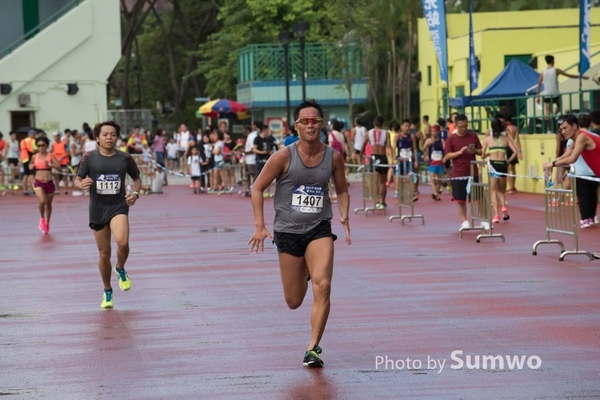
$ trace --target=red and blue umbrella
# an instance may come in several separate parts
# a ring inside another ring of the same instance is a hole
[[[218,100],[213,100],[206,103],[199,108],[199,113],[204,116],[214,118],[233,118],[244,119],[249,118],[247,112],[247,108],[243,105],[235,101],[227,99],[216,99]]]

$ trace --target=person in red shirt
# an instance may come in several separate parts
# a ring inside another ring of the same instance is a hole
[[[565,166],[575,163],[580,156],[596,177],[600,177],[600,136],[594,133],[580,129],[578,119],[575,115],[569,114],[560,117],[557,122],[559,131],[566,140],[572,139],[575,143],[565,151],[564,155],[554,160],[543,165],[544,169],[550,170],[554,167]],[[580,178],[576,178],[576,188],[580,211],[582,227],[588,227],[594,224],[598,200],[597,193],[598,183],[591,180]],[[599,115],[592,111],[592,124]],[[578,174],[577,169],[574,174]]]
[[[450,134],[446,141],[444,150],[445,154],[443,161],[452,160],[452,196],[454,201],[458,204],[459,212],[462,222],[461,228],[470,228],[470,224],[467,218],[466,212],[467,188],[468,179],[454,179],[460,177],[470,177],[470,167],[471,161],[476,161],[476,155],[482,155],[482,146],[476,133],[468,131],[468,119],[466,115],[462,114],[457,114],[454,120],[456,127],[456,134]],[[473,178],[477,183],[478,179],[478,172],[476,167]]]

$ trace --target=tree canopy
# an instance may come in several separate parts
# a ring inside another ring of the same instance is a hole
[[[344,77],[344,86],[349,90],[353,78],[347,49],[351,44],[360,46],[363,67],[369,86],[369,105],[357,110],[349,97],[349,112],[369,112],[383,115],[389,118],[404,118],[410,114],[410,95],[418,90],[418,82],[412,77],[417,65],[416,42],[416,19],[422,16],[421,2],[416,0],[341,0],[330,2],[311,0],[128,0],[121,0],[122,28],[122,58],[109,79],[110,99],[120,99],[122,108],[149,108],[156,110],[161,122],[193,122],[199,105],[195,98],[203,97],[235,99],[238,75],[237,52],[246,45],[261,43],[277,43],[280,30],[293,31],[294,23],[309,22],[310,28],[306,41],[334,43],[339,51],[336,66]],[[578,7],[578,0],[473,0],[474,11],[513,11],[537,9]],[[446,0],[447,13],[468,12],[469,0]]]

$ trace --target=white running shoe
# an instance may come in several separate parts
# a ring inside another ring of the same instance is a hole
[[[461,225],[461,229],[470,229],[471,227],[471,225],[469,221],[463,221]]]
[[[488,222],[484,221],[482,221],[481,224],[481,228],[482,228],[487,231],[488,230],[490,229],[490,226]]]

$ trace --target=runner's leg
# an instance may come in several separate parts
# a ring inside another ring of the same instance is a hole
[[[305,255],[306,262],[311,276],[313,295],[313,305],[311,313],[311,330],[312,328],[311,341],[307,350],[312,350],[314,346],[319,344],[323,334],[330,311],[330,304],[331,282],[333,274],[333,265],[334,249],[332,237],[325,237],[314,240],[308,245]],[[384,188],[386,175],[381,173]]]
[[[101,277],[104,285],[104,289],[107,290],[111,289],[111,261],[110,263],[111,249],[110,237],[111,231],[109,225],[105,225],[100,231],[94,231],[94,235],[98,249],[99,253],[99,260],[98,265]]]
[[[119,214],[112,218],[109,225],[116,242],[117,246],[117,262],[118,268],[124,268],[130,251],[129,244],[129,229],[128,216],[123,214]]]

